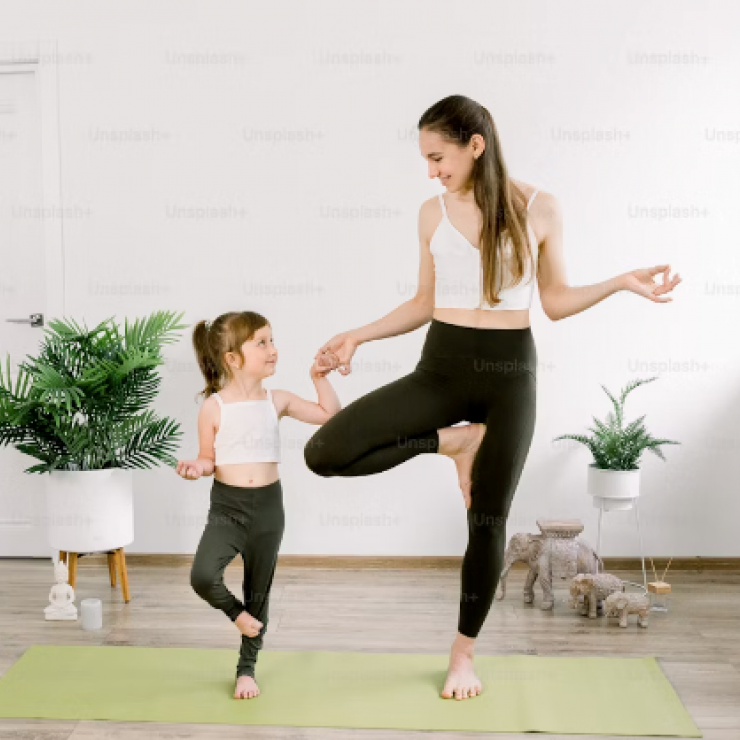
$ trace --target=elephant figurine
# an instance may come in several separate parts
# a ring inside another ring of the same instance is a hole
[[[525,581],[523,593],[525,603],[534,603],[534,584],[539,576],[543,592],[543,598],[542,609],[551,609],[555,603],[552,591],[552,577],[549,571],[545,574],[541,566],[541,558],[543,551],[544,534],[516,533],[511,537],[505,553],[505,562],[499,581],[500,589],[496,596],[497,601],[503,599],[506,594],[506,580],[510,569],[514,562],[526,562],[529,568]],[[598,573],[599,568],[603,568],[603,562],[586,541],[576,538],[577,546],[577,554],[576,573]]]
[[[595,574],[578,574],[572,580],[570,592],[571,596],[571,607],[575,607],[579,596],[584,595],[584,605],[581,614],[585,616],[586,612],[589,618],[596,618],[598,603],[605,600],[611,593],[624,593],[624,583],[615,575],[603,572]]]
[[[499,581],[500,589],[496,597],[499,601],[506,596],[506,581],[508,573],[514,562],[522,562],[527,563],[529,570],[526,577],[524,588],[524,603],[532,603],[534,599],[533,587],[538,575],[539,559],[542,548],[543,534],[517,533],[511,537],[505,553],[504,566]]]
[[[638,593],[624,593],[616,592],[609,595],[604,602],[605,617],[620,617],[619,626],[625,628],[627,627],[627,618],[629,614],[638,614],[638,625],[646,628],[648,625],[648,617],[650,608],[648,595]]]

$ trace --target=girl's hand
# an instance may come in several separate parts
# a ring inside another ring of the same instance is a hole
[[[681,280],[678,273],[669,281],[670,265],[661,265],[656,267],[635,270],[621,276],[623,288],[656,302],[664,303],[671,302],[673,298],[663,298],[657,297],[671,291]],[[653,277],[659,273],[664,273],[663,283],[658,284],[653,281]]]
[[[351,332],[344,332],[335,336],[319,349],[315,357],[317,359],[323,355],[329,354],[333,355],[336,362],[332,368],[337,370],[344,376],[348,375],[351,371],[351,360],[356,350],[360,343]]]
[[[202,476],[204,472],[204,463],[197,460],[191,461],[179,461],[176,467],[177,474],[188,480],[196,480]]]
[[[338,358],[332,353],[327,352],[316,357],[314,363],[310,369],[310,375],[313,380],[324,377],[339,365]]]

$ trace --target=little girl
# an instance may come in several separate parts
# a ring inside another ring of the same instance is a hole
[[[286,390],[264,390],[261,381],[275,373],[277,354],[268,320],[258,313],[249,311],[224,313],[212,322],[199,321],[193,332],[193,346],[206,383],[203,402],[198,417],[199,451],[197,459],[179,461],[175,472],[189,481],[214,474],[207,522],[194,558],[190,582],[197,594],[215,608],[224,612],[242,633],[240,655],[236,671],[235,698],[253,698],[261,693],[254,677],[257,656],[268,621],[268,599],[284,529],[284,511],[278,467],[280,460],[279,421],[283,414],[311,424],[322,425],[341,409],[340,401],[326,376],[339,363],[331,352],[315,361],[309,372],[318,394],[318,403],[305,400]],[[243,602],[239,601],[223,584],[223,571],[239,552],[244,566]]]

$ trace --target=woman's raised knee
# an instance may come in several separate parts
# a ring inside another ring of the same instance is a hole
[[[304,459],[308,468],[317,475],[324,477],[329,477],[335,475],[330,456],[329,445],[315,434],[307,443],[304,448]]]

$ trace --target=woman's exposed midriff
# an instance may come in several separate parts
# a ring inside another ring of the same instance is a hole
[[[529,309],[515,310],[492,310],[445,308],[434,308],[433,319],[447,323],[470,328],[493,329],[497,328],[504,329],[522,329],[530,326]]]

